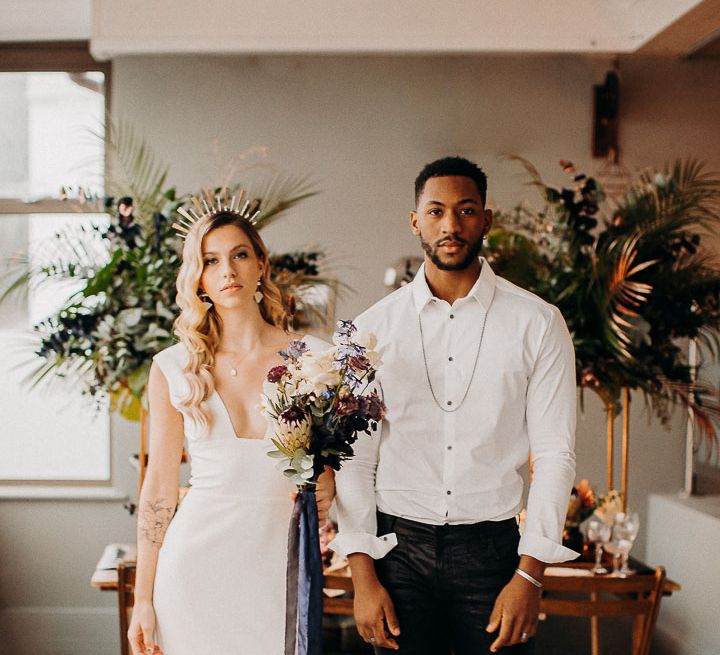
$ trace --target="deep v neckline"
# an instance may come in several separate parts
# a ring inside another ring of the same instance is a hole
[[[229,410],[225,402],[216,388],[213,393],[216,398],[218,399],[233,435],[234,438],[238,440],[255,441],[263,441],[267,438],[266,434],[260,437],[254,437],[240,436],[238,435]]]
[[[217,398],[225,416],[234,438],[238,440],[255,441],[264,441],[268,438],[266,434],[261,437],[255,437],[239,436],[236,429],[230,412],[227,405],[215,385],[212,394]],[[304,335],[299,340],[306,342],[308,335]],[[289,348],[290,341],[288,341],[285,348]]]

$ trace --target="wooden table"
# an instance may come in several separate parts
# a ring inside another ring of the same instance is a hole
[[[584,617],[591,619],[591,655],[600,655],[601,649],[599,630],[599,617],[604,616],[634,615],[633,636],[633,653],[642,653],[648,650],[661,596],[668,596],[681,589],[679,584],[664,577],[659,582],[659,592],[656,601],[648,600],[653,580],[658,572],[637,561],[631,559],[630,566],[638,570],[638,574],[624,579],[612,575],[596,576],[590,574],[591,562],[570,562],[548,567],[544,580],[543,597],[541,601],[541,615],[558,615]],[[353,615],[352,582],[347,570],[326,572],[325,579],[326,596],[324,602],[324,611],[329,614]],[[117,569],[96,569],[91,579],[91,586],[104,591],[118,591],[118,578]],[[135,546],[130,544],[110,544],[124,551],[123,561],[134,562],[136,554]],[[641,614],[646,609],[651,613],[648,618]],[[118,607],[121,614],[128,608]],[[126,637],[121,633],[121,641]]]
[[[545,574],[543,596],[541,600],[541,615],[575,616],[589,618],[591,623],[591,655],[601,655],[599,620],[605,616],[633,616],[632,643],[632,655],[646,655],[649,651],[662,596],[668,596],[681,589],[679,584],[666,578],[664,568],[651,569],[641,562],[631,559],[630,566],[638,572],[626,578],[611,575],[594,576],[590,571],[594,564],[586,562],[570,562],[548,567]]]

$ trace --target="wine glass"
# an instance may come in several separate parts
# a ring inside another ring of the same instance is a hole
[[[624,578],[635,573],[628,565],[629,554],[639,530],[640,524],[638,513],[629,511],[627,512],[620,512],[616,515],[612,533],[612,542],[614,547],[614,551],[621,556],[621,568],[615,573],[619,577]]]
[[[601,563],[604,545],[610,541],[612,533],[612,526],[606,523],[596,516],[592,516],[588,522],[587,530],[588,540],[595,543],[595,564],[591,571],[594,575],[608,574],[608,571]]]

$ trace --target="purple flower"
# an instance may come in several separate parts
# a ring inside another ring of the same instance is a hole
[[[289,343],[288,355],[292,358],[297,360],[308,350],[307,346],[304,341],[300,340],[294,340]]]
[[[267,375],[267,380],[272,383],[276,383],[286,374],[288,370],[285,365],[281,365],[271,368]]]
[[[281,413],[279,418],[286,423],[299,423],[306,419],[306,415],[304,411],[299,408],[295,406],[290,406]]]
[[[351,320],[339,320],[336,324],[336,329],[334,334],[335,340],[339,343],[346,343],[350,341],[353,334],[357,329]]]
[[[292,340],[289,344],[288,350],[279,352],[280,356],[286,361],[290,360],[294,362],[298,361],[304,352],[308,351],[307,345],[301,340]]]

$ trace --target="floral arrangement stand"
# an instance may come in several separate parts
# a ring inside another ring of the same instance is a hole
[[[180,261],[182,241],[172,226],[178,210],[189,205],[190,195],[180,195],[174,186],[167,186],[168,167],[158,162],[149,148],[127,125],[109,125],[106,140],[110,163],[105,185],[113,196],[102,200],[84,195],[84,203],[108,214],[107,221],[99,221],[88,228],[82,225],[65,228],[39,247],[40,256],[31,258],[24,252],[5,264],[8,270],[0,290],[0,303],[12,294],[53,281],[69,282],[75,290],[56,312],[35,324],[37,366],[29,381],[33,386],[58,376],[68,379],[99,408],[107,405],[128,420],[141,422],[138,464],[140,487],[144,477],[147,442],[145,392],[153,355],[174,343],[173,324],[178,312],[175,283]],[[317,288],[337,283],[323,272],[327,262],[322,250],[272,255],[273,279],[279,286],[291,316],[299,305],[308,321],[324,319],[328,308],[317,300]],[[318,193],[305,177],[274,175],[267,183],[247,192],[261,213],[255,224],[260,230],[284,216],[289,210]],[[226,185],[231,194],[239,192],[239,183]]]
[[[489,235],[486,256],[497,273],[536,294],[561,309],[575,345],[577,385],[581,390],[590,389],[599,395],[607,410],[608,489],[614,488],[614,419],[623,412],[622,491],[626,500],[628,495],[630,391],[639,391],[654,414],[666,425],[674,407],[681,404],[693,413],[700,433],[715,445],[720,414],[720,394],[715,386],[702,382],[696,363],[690,362],[680,344],[687,339],[698,340],[713,355],[720,350],[720,265],[715,255],[702,247],[702,239],[720,228],[720,173],[708,172],[702,164],[691,159],[639,173],[623,194],[608,202],[595,179],[577,171],[570,161],[561,161],[562,168],[571,179],[571,186],[559,188],[544,184],[537,170],[527,161],[515,157],[525,167],[544,204],[539,210],[522,203],[510,212],[498,212],[497,226]]]

